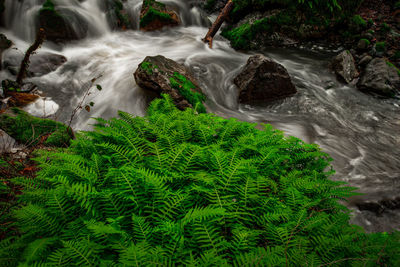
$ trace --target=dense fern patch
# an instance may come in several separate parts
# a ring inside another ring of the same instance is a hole
[[[373,266],[377,264],[395,266],[399,259],[398,234],[365,235],[359,227],[348,225],[349,213],[338,201],[352,194],[353,189],[330,179],[329,157],[315,145],[305,143],[294,137],[285,138],[281,132],[266,124],[263,130],[256,129],[254,124],[228,120],[209,114],[197,114],[192,110],[178,111],[168,96],[151,103],[147,117],[135,117],[120,111],[120,119],[97,120],[96,130],[82,134],[63,152],[44,152],[38,160],[41,170],[35,180],[23,178],[15,180],[26,189],[20,198],[21,206],[14,211],[15,223],[21,234],[17,237],[11,237],[1,242],[0,261],[11,265],[22,264],[33,266],[44,264],[67,266],[170,266],[180,265],[201,266],[315,266],[333,263],[337,266]]]

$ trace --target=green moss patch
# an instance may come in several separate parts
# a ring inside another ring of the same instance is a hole
[[[203,101],[205,101],[205,96],[202,94],[195,91],[193,90],[197,87],[194,84],[183,75],[178,73],[179,72],[175,72],[173,77],[170,78],[170,82],[172,87],[177,90],[178,90],[182,97],[184,97],[195,109],[197,111],[200,113],[206,113],[206,109],[203,104]]]
[[[377,42],[375,46],[376,50],[376,51],[380,52],[384,52],[386,49],[386,43],[384,42]]]
[[[140,23],[140,27],[145,27],[151,23],[151,22],[156,21],[168,22],[173,21],[171,15],[167,13],[163,12],[161,12],[158,10],[152,7],[151,6],[142,18],[141,17]]]
[[[138,66],[142,69],[149,75],[152,75],[153,74],[153,70],[159,67],[156,65],[154,65],[150,62],[145,61],[143,62]]]
[[[236,28],[223,30],[222,35],[230,41],[233,48],[238,49],[249,49],[251,42],[256,36],[258,34],[262,32],[268,32],[272,31],[271,19],[267,18],[263,18],[265,19],[257,20],[253,24],[245,23],[240,26]]]
[[[17,141],[25,145],[36,145],[44,140],[43,144],[50,146],[63,147],[69,145],[71,138],[71,133],[67,126],[59,122],[48,119],[37,118],[18,108],[12,108],[12,114],[5,113],[0,115],[0,128],[3,130]]]

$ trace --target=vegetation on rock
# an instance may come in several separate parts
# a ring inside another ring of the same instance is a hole
[[[171,86],[179,91],[180,95],[186,99],[194,108],[197,111],[201,113],[206,113],[206,109],[203,104],[206,98],[203,94],[195,91],[196,86],[189,80],[183,75],[177,72],[175,72],[173,77],[170,78]]]
[[[160,2],[153,0],[144,0],[143,3],[140,19],[140,28],[144,30],[156,30],[163,27],[163,26],[176,25],[178,24],[178,19],[176,15],[172,12],[167,12],[166,5]]]
[[[43,119],[32,116],[18,108],[12,108],[11,112],[0,114],[0,128],[2,129],[17,141],[22,144],[27,145],[35,145],[42,142],[44,144],[48,146],[63,147],[69,145],[72,133],[65,124],[48,119]]]
[[[351,195],[354,189],[328,179],[333,172],[329,167],[329,158],[317,145],[307,144],[294,137],[284,137],[282,133],[267,125],[261,130],[255,129],[255,124],[223,119],[211,114],[196,114],[194,110],[178,111],[168,96],[154,101],[149,108],[147,117],[135,117],[120,111],[120,119],[98,120],[95,131],[83,133],[66,150],[45,152],[37,159],[41,169],[35,179],[19,178],[14,181],[24,188],[20,200],[21,205],[13,212],[19,235],[9,237],[0,243],[0,260],[11,265],[21,264],[33,266],[47,264],[89,266],[110,265],[133,266],[176,266],[180,265],[201,266],[291,266],[303,262],[311,266],[335,264],[335,266],[396,266],[400,259],[399,234],[364,234],[359,226],[348,225],[349,211],[338,201]]]

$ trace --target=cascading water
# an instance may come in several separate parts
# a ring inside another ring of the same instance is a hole
[[[269,50],[262,52],[286,66],[299,92],[291,98],[264,105],[237,105],[237,90],[232,81],[250,55],[232,50],[227,41],[217,36],[212,50],[200,40],[207,32],[207,19],[203,17],[199,9],[193,8],[184,0],[161,1],[174,7],[180,14],[184,26],[155,32],[142,32],[135,30],[120,32],[111,32],[101,5],[102,1],[88,0],[84,1],[54,0],[61,7],[83,15],[89,26],[88,38],[58,47],[46,43],[41,51],[61,53],[69,60],[57,70],[44,76],[28,79],[38,85],[45,95],[52,98],[60,107],[56,115],[57,120],[67,121],[81,98],[89,81],[95,77],[101,77],[95,82],[102,85],[103,90],[89,96],[95,104],[90,113],[82,112],[74,121],[74,129],[89,129],[92,117],[114,117],[119,109],[138,115],[144,115],[146,106],[152,97],[136,85],[133,76],[138,64],[146,57],[160,54],[184,64],[193,72],[208,97],[207,104],[209,111],[225,117],[234,117],[246,121],[270,123],[289,134],[310,142],[318,143],[334,159],[333,165],[337,172],[333,179],[347,181],[365,195],[351,199],[349,205],[355,212],[353,222],[365,227],[367,231],[386,231],[400,228],[400,210],[389,210],[378,216],[370,211],[359,211],[354,204],[366,201],[378,201],[386,198],[392,199],[400,196],[400,101],[393,99],[380,99],[364,94],[352,87],[340,85],[328,67],[331,54],[282,49]],[[22,52],[28,47],[35,31],[35,17],[43,1],[34,0],[24,1],[6,0],[6,34]],[[142,0],[129,0],[123,4],[137,28]],[[2,58],[12,57],[15,52],[8,49]],[[9,73],[1,71],[0,79],[11,77]]]

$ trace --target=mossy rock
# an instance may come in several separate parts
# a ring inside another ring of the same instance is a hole
[[[72,13],[70,14],[68,10],[66,10],[62,13],[58,10],[55,5],[51,0],[47,0],[39,11],[39,27],[44,29],[46,34],[46,39],[57,43],[75,40],[85,37],[88,29],[88,26],[86,20],[78,14]],[[70,22],[68,22],[74,20],[78,20],[80,25],[79,29],[79,33],[75,31]]]
[[[18,108],[13,108],[0,115],[0,128],[17,141],[22,144],[30,146],[36,145],[42,142],[44,145],[58,147],[65,147],[69,145],[73,134],[65,124],[48,119],[44,119],[32,116],[26,112]]]
[[[182,110],[194,107],[200,113],[205,113],[206,109],[203,104],[205,97],[201,89],[197,84],[197,82],[187,69],[182,65],[172,60],[160,55],[156,56],[147,56],[142,63],[140,63],[134,74],[136,83],[143,89],[155,92],[159,94],[163,93],[170,95],[177,107]]]
[[[168,10],[166,5],[162,3],[158,2],[154,0],[144,0],[143,3],[140,15],[140,29],[144,31],[152,31],[159,30],[166,26],[177,26],[180,24],[180,20],[178,16],[174,11]]]
[[[121,30],[129,29],[133,29],[132,24],[129,16],[126,10],[125,10],[123,2],[120,0],[105,0],[101,5],[102,10],[106,13],[107,19],[111,28],[114,29],[123,29]]]

